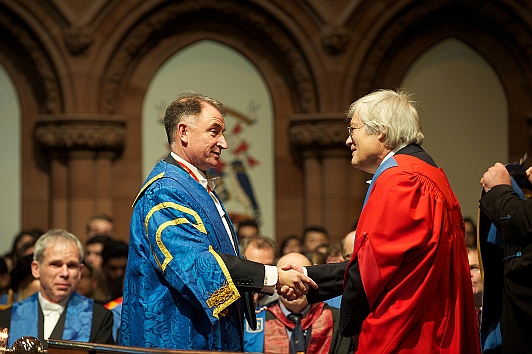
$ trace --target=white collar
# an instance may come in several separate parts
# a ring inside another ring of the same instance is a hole
[[[173,152],[170,152],[171,156],[178,162],[183,164],[193,173],[195,178],[206,190],[210,189],[211,191],[215,189],[217,184],[220,177],[207,178],[205,173],[197,168],[197,167],[191,164]]]
[[[45,315],[50,312],[52,311],[56,311],[60,313],[62,313],[66,307],[69,297],[63,300],[58,303],[53,303],[46,299],[42,296],[41,291],[38,292],[38,297],[39,303],[43,312]]]
[[[394,149],[389,152],[384,158],[379,165],[379,167],[388,159],[395,155],[395,153],[403,148],[409,144],[404,143],[402,144],[401,144]],[[368,180],[367,179],[366,183],[369,184],[372,182],[372,179]]]

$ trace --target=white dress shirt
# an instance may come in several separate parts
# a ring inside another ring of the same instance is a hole
[[[68,298],[59,303],[53,303],[49,301],[43,297],[39,290],[38,296],[38,300],[44,315],[43,332],[45,341],[49,338],[53,331],[61,315],[64,311],[68,302]]]

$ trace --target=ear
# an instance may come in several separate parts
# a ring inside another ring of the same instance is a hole
[[[78,274],[78,278],[77,281],[79,282],[82,276],[82,273],[84,268],[84,264],[82,263],[80,263]]]
[[[32,274],[34,278],[39,279],[40,277],[40,269],[39,265],[37,261],[32,261],[31,266]]]
[[[386,134],[383,132],[381,132],[377,135],[380,142],[384,142],[385,138],[386,138]]]
[[[189,136],[190,131],[188,125],[184,123],[179,123],[176,130],[176,134],[175,141],[178,142],[180,141],[183,144],[188,144]]]

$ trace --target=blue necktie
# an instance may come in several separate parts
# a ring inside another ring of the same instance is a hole
[[[292,333],[290,341],[290,354],[301,354],[306,352],[305,338],[304,333],[302,329],[300,321],[301,319],[301,315],[292,313],[287,316],[295,325],[295,327]]]

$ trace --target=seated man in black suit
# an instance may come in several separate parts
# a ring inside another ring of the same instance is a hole
[[[111,312],[90,299],[78,294],[75,290],[82,273],[83,248],[76,236],[64,230],[57,229],[49,231],[40,237],[35,245],[34,258],[31,266],[34,278],[40,279],[40,291],[20,302],[14,303],[12,307],[0,312],[0,326],[9,329],[8,345],[10,348],[16,340],[23,336],[32,336],[38,338],[46,349],[48,338],[100,343],[113,344],[112,329],[113,317]]]

